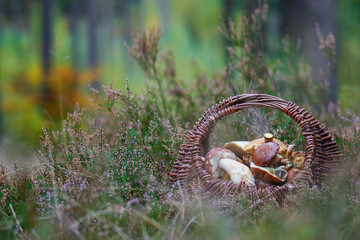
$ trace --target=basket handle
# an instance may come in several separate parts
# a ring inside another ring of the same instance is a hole
[[[187,134],[184,143],[182,144],[169,176],[170,184],[179,181],[182,185],[191,180],[190,176],[199,171],[204,169],[203,162],[201,158],[204,154],[204,144],[206,145],[211,131],[218,120],[228,115],[236,113],[243,109],[255,107],[268,107],[285,113],[297,122],[303,131],[303,135],[305,139],[306,147],[304,172],[306,173],[304,177],[312,180],[317,184],[323,182],[333,165],[339,163],[340,154],[337,148],[336,142],[332,141],[330,134],[320,124],[312,115],[299,106],[292,102],[289,102],[277,97],[265,94],[244,94],[228,98],[213,106],[206,110],[199,120]]]

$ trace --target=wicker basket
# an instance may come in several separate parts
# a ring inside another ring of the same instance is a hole
[[[241,193],[249,194],[252,200],[255,201],[266,198],[274,198],[280,202],[284,199],[286,193],[291,189],[296,188],[304,182],[318,185],[324,182],[333,169],[337,167],[340,162],[341,156],[336,143],[330,135],[312,115],[294,103],[286,101],[280,98],[264,94],[243,94],[226,99],[206,110],[200,119],[187,134],[179,152],[169,176],[171,185],[189,189],[197,189],[213,195],[222,196],[235,196]],[[204,168],[204,163],[202,158],[206,153],[203,148],[207,143],[210,133],[217,121],[225,116],[239,112],[240,110],[253,107],[269,107],[283,112],[296,121],[303,131],[306,147],[304,168],[294,182],[263,188],[250,187],[243,182],[239,184],[235,184],[229,181],[213,178]]]

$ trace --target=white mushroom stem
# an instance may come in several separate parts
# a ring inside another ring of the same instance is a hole
[[[207,154],[204,161],[209,167],[210,168],[206,170],[215,178],[218,178],[224,174],[220,174],[220,170],[218,166],[219,164],[220,159],[224,158],[229,159],[233,159],[233,161],[236,161],[237,159],[235,154],[229,150],[226,149],[214,148]]]
[[[235,183],[235,184],[239,184],[243,180],[247,185],[251,186],[255,186],[255,181],[253,176],[249,168],[245,165],[239,162],[235,161],[231,159],[224,158],[219,160],[219,168],[224,169],[230,176],[231,181]]]
[[[288,146],[288,150],[287,150],[285,158],[289,159],[292,154],[292,153],[294,149],[294,146],[295,145],[291,144]]]

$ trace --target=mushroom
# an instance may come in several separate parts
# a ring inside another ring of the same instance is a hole
[[[249,153],[245,154],[242,158],[243,164],[244,164],[248,167],[250,168],[251,156],[252,158],[251,154],[247,154]]]
[[[289,171],[292,167],[293,169],[293,164],[290,160],[286,159],[287,161],[285,163],[285,170]]]
[[[280,184],[284,182],[288,174],[282,167],[274,168],[264,167],[256,166],[255,164],[251,163],[251,172],[253,173],[254,177],[267,183],[274,184]]]
[[[270,142],[274,141],[273,140],[273,134],[269,133],[265,133],[264,135],[265,143]]]
[[[222,177],[226,179],[226,174],[228,174],[232,182],[238,184],[243,181],[250,186],[254,186],[255,184],[254,178],[251,173],[250,169],[245,165],[238,161],[234,153],[229,150],[225,149],[218,148],[214,148],[207,153],[204,160],[205,170],[209,173],[215,178],[219,178],[224,169],[226,173]]]
[[[292,144],[291,143],[288,147],[285,157],[287,159],[291,156],[294,149],[294,145]]]
[[[305,163],[305,153],[298,151],[300,152],[293,152],[289,160],[292,162],[293,166],[297,168],[302,169]]]
[[[289,159],[283,158],[282,158],[280,162],[280,165],[286,165],[289,161]]]
[[[239,162],[229,159],[223,158],[225,159],[220,159],[219,164],[219,168],[223,169],[229,174],[230,178],[233,183],[238,184],[242,181],[244,181],[247,185],[251,186],[255,186],[255,180],[249,168],[245,165]]]
[[[284,160],[283,156],[282,156],[278,154],[276,154],[272,161],[269,163],[269,167],[273,167],[274,168],[280,165],[283,165],[286,163],[283,164],[283,160]]]
[[[292,168],[289,172],[288,170],[287,180],[286,178],[287,182],[290,182],[294,180],[300,172],[301,170],[294,168]]]
[[[249,141],[233,141],[225,144],[224,147],[226,149],[228,149],[235,153],[235,155],[241,158],[246,154],[245,147],[248,143],[249,145]]]
[[[264,137],[249,142],[244,148],[246,152],[251,154],[263,144],[266,142],[264,141],[274,142],[278,144],[279,146],[279,150],[278,154],[285,156],[287,151],[287,147],[285,144],[278,140],[274,138],[272,138],[272,141],[270,141],[272,134],[270,134],[266,133]]]
[[[269,142],[262,144],[259,148],[254,151],[252,155],[252,160],[255,165],[260,166],[266,166],[270,164],[272,162],[279,150],[279,144],[274,142]]]
[[[228,181],[231,180],[230,175],[226,172],[225,172],[222,177],[221,179],[224,180]]]
[[[213,177],[217,178],[221,175],[218,167],[219,161],[220,159],[225,158],[231,159],[235,161],[237,161],[237,158],[235,154],[231,151],[227,149],[217,148],[212,148],[206,155],[204,161],[204,166],[206,171],[210,173]]]

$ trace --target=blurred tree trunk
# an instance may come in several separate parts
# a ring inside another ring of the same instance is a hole
[[[32,0],[25,0],[24,7],[24,25],[27,31],[28,30],[29,30],[31,22],[31,13],[33,2]]]
[[[255,9],[259,8],[264,1],[260,1],[246,0],[245,6],[247,18],[248,17],[250,18],[253,13],[255,10]]]
[[[131,2],[128,0],[124,0],[120,2],[119,3],[117,6],[118,7],[117,12],[121,19],[122,31],[121,33],[124,40],[129,45],[132,39],[132,32],[131,25],[132,27],[131,21],[130,6]],[[132,4],[136,4],[140,5],[140,1],[135,1],[137,2]],[[130,56],[126,56],[127,58]]]
[[[283,29],[289,32],[290,36],[293,40],[301,39],[302,51],[312,67],[315,80],[319,82],[322,76],[319,70],[321,68],[325,68],[328,61],[321,53],[319,47],[320,43],[316,31],[315,24],[318,23],[320,28],[321,33],[325,36],[331,32],[335,35],[336,21],[336,0],[288,0],[283,2]],[[334,68],[329,79],[328,96],[325,103],[327,106],[330,102],[337,103],[337,92],[336,69]]]
[[[229,22],[231,18],[232,20],[232,12],[234,5],[234,4],[233,0],[224,0],[223,3],[223,20],[228,31],[229,27]],[[229,44],[230,43],[226,40],[224,40],[225,48],[225,53],[227,58],[229,57],[229,53],[227,49],[227,47]]]
[[[69,27],[71,34],[71,51],[72,65],[75,70],[77,70],[80,68],[79,65],[80,61],[79,54],[79,39],[78,22],[78,18],[80,13],[79,8],[79,2],[81,2],[77,0],[75,1],[71,1],[70,4],[70,12],[69,23]]]
[[[120,18],[121,36],[123,40],[124,41],[119,43],[121,48],[126,53],[127,51],[126,47],[125,47],[124,43],[131,45],[132,37],[132,27],[135,23],[132,23],[131,9],[131,5],[136,5],[137,8],[141,3],[142,2],[139,0],[133,1],[129,0],[124,0],[120,1],[115,1],[116,15],[121,17]],[[122,54],[123,59],[129,71],[133,68],[133,64],[131,64],[131,59],[130,54],[126,54]]]
[[[0,142],[1,144],[4,135],[3,126],[3,115],[2,100],[3,96],[2,98],[2,93],[3,89],[2,88],[2,82],[0,82]],[[0,28],[0,40],[2,40],[2,32]],[[0,61],[0,65],[1,67],[1,63]],[[0,71],[1,72],[2,72],[1,68]]]
[[[21,4],[19,4],[19,0],[11,0],[10,3],[10,7],[11,21],[15,28],[19,28],[20,26],[19,21],[21,8]]]
[[[89,64],[90,68],[94,71],[92,72],[95,73],[98,66],[98,62],[97,43],[97,7],[96,0],[88,0],[88,24],[89,52]],[[91,86],[95,88],[99,88],[98,83],[96,78],[92,79]]]
[[[105,10],[106,8],[106,12],[107,16],[106,19],[107,23],[106,24],[108,27],[109,34],[110,40],[110,46],[113,46],[114,44],[114,38],[115,40],[114,31],[114,27],[115,15],[114,17],[115,7],[114,0],[109,0],[105,2],[107,3]]]
[[[169,24],[169,4],[168,0],[159,0],[160,13],[161,19],[162,29],[164,33],[167,33],[168,28]]]
[[[52,26],[51,17],[51,10],[52,0],[42,0],[42,53],[43,67],[44,73],[46,76],[49,72],[51,63],[50,62],[50,55],[52,38],[51,35],[51,24]]]
[[[228,63],[226,67],[226,79],[227,83],[233,94],[234,95],[238,94],[237,93],[236,87],[235,87],[233,82],[232,81],[233,76],[232,72],[229,67],[230,65],[230,55],[227,47],[231,44],[230,43],[227,39],[223,38],[226,60]],[[224,0],[222,1],[223,5],[222,7],[223,11],[223,19],[226,29],[229,30],[229,20],[234,21],[234,19],[232,19],[233,13],[234,4],[234,0]]]
[[[42,93],[43,101],[47,101],[45,100],[48,99],[49,91],[48,74],[49,75],[51,64],[51,50],[52,38],[51,33],[52,21],[51,16],[52,4],[52,0],[43,0],[41,1],[42,7],[42,55],[43,75],[44,79]]]
[[[233,0],[224,0],[223,3],[224,19],[228,25],[228,21],[232,16],[233,5],[234,6]]]
[[[3,117],[2,100],[2,81],[0,81],[0,144],[1,142],[4,134],[3,129]],[[0,42],[2,42],[3,36],[3,22],[1,21],[5,21],[5,13],[3,0],[0,0]],[[3,74],[2,71],[1,67],[2,65],[0,61],[0,76]]]
[[[2,19],[5,18],[4,4],[3,1],[5,0],[0,0],[0,17],[1,15],[0,20],[4,20]],[[2,25],[3,25],[1,21],[0,27],[0,31],[2,29]]]
[[[98,28],[98,41],[102,43],[98,46],[99,54],[99,59],[113,59],[113,57],[116,53],[112,51],[111,50],[115,48],[113,47],[115,42],[114,39],[114,29],[115,31],[114,22],[114,13],[115,11],[114,6],[115,8],[114,0],[106,0],[108,1],[103,1],[99,2],[98,9],[98,24],[100,25]]]

